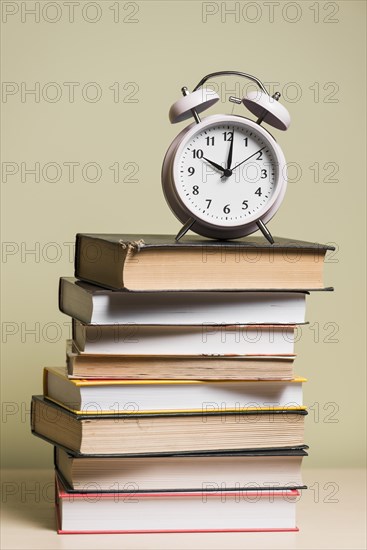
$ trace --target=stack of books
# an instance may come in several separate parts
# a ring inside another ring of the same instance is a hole
[[[307,412],[302,400],[302,385],[305,380],[294,375],[295,343],[300,325],[305,323],[306,296],[312,290],[324,290],[323,265],[328,246],[276,238],[274,246],[257,237],[222,242],[187,237],[178,243],[168,236],[76,235],[75,278],[60,278],[59,309],[72,318],[73,340],[67,342],[66,366],[44,369],[44,395],[32,398],[32,432],[54,445],[58,532],[65,533],[297,530],[295,511],[302,487],[301,462],[307,453],[304,438],[304,422]]]

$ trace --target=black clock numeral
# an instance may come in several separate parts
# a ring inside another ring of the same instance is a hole
[[[228,142],[232,141],[233,137],[233,132],[229,132],[225,131],[224,133],[223,131],[224,141],[230,141]]]
[[[242,205],[242,210],[247,210],[249,206],[248,204],[248,200],[244,200],[242,203],[243,207]]]
[[[209,209],[210,205],[211,205],[212,199],[206,199],[207,204],[208,203],[206,208]]]
[[[256,160],[262,160],[263,156],[262,158],[262,151],[259,151],[258,153],[258,157],[257,155]]]
[[[193,189],[192,191],[193,195],[198,195],[199,193],[199,189],[197,185],[195,185],[194,184]]]
[[[225,205],[223,209],[223,211],[225,214],[229,214],[230,213],[230,209],[229,206],[231,205],[227,204],[229,205]]]
[[[215,137],[208,137],[210,136],[206,137],[206,145],[209,146],[209,145],[214,146],[215,142]]]
[[[244,138],[245,145],[247,148],[248,144],[248,138],[246,138],[248,137]]]
[[[261,172],[261,179],[265,179],[267,176],[267,171],[266,169],[262,169]]]
[[[255,192],[254,194],[258,195],[260,198],[262,195],[261,187],[259,187]]]
[[[193,152],[193,158],[196,158],[201,159],[203,156],[203,151],[200,149],[193,149],[192,154]]]
[[[191,176],[195,173],[195,169],[194,167],[190,167],[189,166],[188,171],[189,176]]]

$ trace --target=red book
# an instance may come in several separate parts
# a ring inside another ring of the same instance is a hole
[[[301,493],[297,490],[278,489],[270,491],[253,488],[249,490],[240,489],[229,491],[217,489],[193,492],[160,492],[140,493],[134,483],[124,492],[68,493],[56,475],[56,511],[59,534],[155,533],[196,532],[297,531],[295,515],[296,503]]]

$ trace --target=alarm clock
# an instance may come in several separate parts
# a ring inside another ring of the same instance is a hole
[[[283,152],[274,138],[261,124],[265,123],[279,130],[287,130],[290,124],[290,114],[279,101],[280,96],[278,92],[271,96],[259,79],[249,74],[236,71],[220,71],[204,76],[190,94],[186,86],[181,89],[183,96],[170,107],[169,118],[171,123],[178,123],[193,117],[194,121],[180,132],[168,148],[162,167],[162,185],[166,200],[172,211],[183,225],[176,237],[177,242],[189,229],[200,235],[217,239],[232,239],[248,235],[259,229],[270,243],[274,242],[266,223],[274,216],[284,197],[286,189],[286,162]],[[243,98],[229,97],[230,102],[244,105],[257,119],[253,120],[242,116],[226,114],[214,114],[201,119],[200,114],[221,99],[213,90],[202,87],[208,79],[229,75],[243,77],[255,83],[259,89],[248,93]]]

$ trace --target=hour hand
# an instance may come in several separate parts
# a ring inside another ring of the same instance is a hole
[[[220,165],[210,160],[205,157],[202,157],[203,159],[204,160],[210,164],[215,168],[220,171],[223,172],[225,171],[225,168],[224,168]]]

